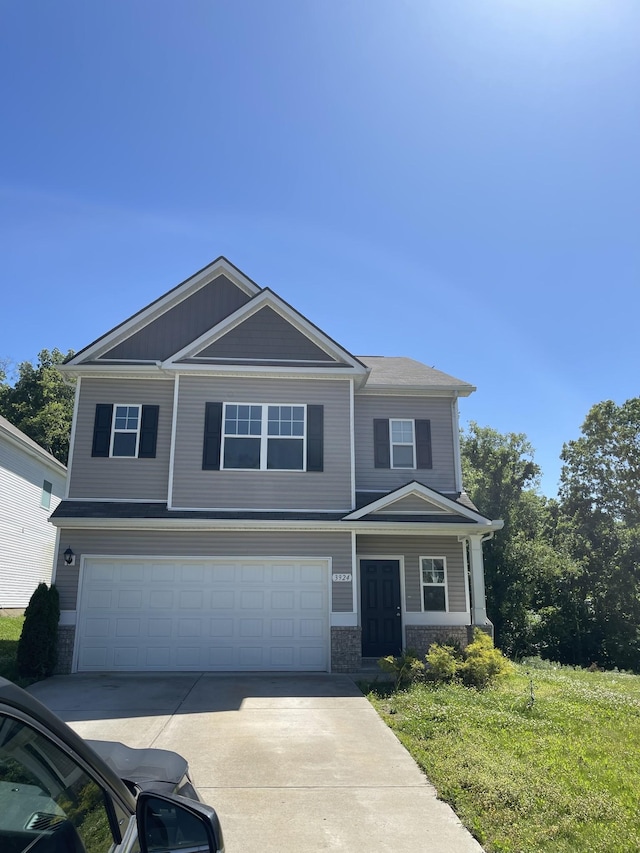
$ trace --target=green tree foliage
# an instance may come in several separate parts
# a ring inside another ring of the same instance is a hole
[[[57,632],[60,613],[58,592],[55,586],[47,587],[46,583],[40,583],[32,595],[25,613],[25,620],[17,651],[17,665],[20,676],[42,678],[50,676],[54,671],[57,661]]]
[[[533,457],[533,448],[523,434],[502,434],[491,428],[471,422],[468,430],[461,435],[463,478],[466,490],[481,513],[491,518],[504,520],[504,529],[484,545],[485,576],[488,614],[494,625],[497,644],[510,656],[537,653],[542,622],[537,611],[547,603],[549,589],[571,568],[571,560],[564,547],[556,548],[554,544],[554,504],[537,492],[540,470]]]
[[[573,662],[584,664],[595,662],[607,667],[612,666],[640,670],[640,398],[633,398],[619,406],[609,400],[593,405],[582,427],[582,436],[564,445],[561,457],[563,461],[560,494],[562,522],[572,551],[579,563],[580,571],[570,582],[568,607],[573,607]]]
[[[7,380],[7,363],[0,364],[0,414],[64,464],[67,462],[74,401],[74,384],[64,379],[56,367],[73,354],[72,350],[65,355],[57,349],[50,351],[44,349],[39,353],[37,366],[27,361],[19,364],[16,381],[11,385]]]

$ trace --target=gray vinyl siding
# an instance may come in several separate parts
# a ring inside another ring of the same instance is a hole
[[[422,612],[419,557],[446,556],[449,612],[463,612],[467,610],[465,590],[466,584],[463,549],[464,545],[452,537],[422,537],[382,535],[369,537],[358,535],[356,548],[358,557],[371,556],[381,557],[386,556],[404,556],[405,580],[405,606],[407,612]]]
[[[378,513],[384,514],[395,513],[411,513],[416,512],[430,514],[441,511],[439,507],[415,495],[411,495],[407,497],[390,504],[371,514],[374,515]]]
[[[346,380],[316,380],[222,377],[184,377],[180,378],[175,452],[172,506],[187,508],[242,508],[251,509],[348,510],[351,506],[351,474],[349,433],[350,411],[350,383]],[[202,470],[205,402],[322,404],[324,408],[324,470],[320,472],[236,470],[228,471]]]
[[[268,532],[246,531],[239,532],[183,531],[136,531],[63,529],[60,534],[61,552],[70,545],[76,556],[76,566],[66,566],[61,553],[56,568],[56,585],[60,594],[61,610],[72,610],[76,608],[81,555],[191,557],[289,557],[332,558],[331,572],[352,573],[351,535],[347,533],[304,533],[281,531]],[[332,608],[334,612],[352,612],[352,584],[335,582],[332,586]]]
[[[250,297],[223,275],[220,275],[159,317],[101,356],[101,359],[163,360],[174,354],[202,335],[230,314],[249,301]]]
[[[0,608],[25,608],[39,582],[51,583],[56,535],[56,529],[48,522],[48,518],[58,505],[64,493],[65,475],[61,470],[48,464],[0,437]],[[52,484],[52,490],[49,510],[41,506],[44,480]]]
[[[452,409],[450,398],[408,396],[356,395],[354,404],[356,447],[356,489],[363,490],[389,491],[415,480],[441,492],[451,493],[456,491]],[[429,469],[383,469],[374,467],[373,421],[377,418],[429,419],[431,424],[432,458],[433,467]]]
[[[249,317],[214,343],[196,355],[200,357],[242,359],[268,359],[336,361],[332,357],[317,346],[279,314],[267,305]]]
[[[81,498],[127,500],[166,500],[167,496],[174,386],[174,380],[83,379],[79,398],[73,455],[70,465],[70,485],[69,498],[74,499]],[[152,459],[91,457],[96,403],[159,405],[159,416],[156,457]]]

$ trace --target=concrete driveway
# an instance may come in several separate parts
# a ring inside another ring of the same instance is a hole
[[[481,847],[462,826],[450,808],[436,798],[435,792],[399,741],[383,722],[349,677],[336,675],[232,675],[191,673],[187,674],[76,675],[55,677],[33,685],[29,691],[66,721],[83,737],[121,741],[133,747],[158,747],[178,751],[188,759],[194,781],[204,799],[216,808],[223,824],[227,853],[284,853],[288,851],[387,851],[395,853],[480,853]]]

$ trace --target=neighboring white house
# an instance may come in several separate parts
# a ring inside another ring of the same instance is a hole
[[[57,531],[47,520],[58,505],[65,492],[67,471],[66,467],[3,417],[0,415],[0,609],[20,609],[26,607],[33,592],[40,582],[51,583]]]

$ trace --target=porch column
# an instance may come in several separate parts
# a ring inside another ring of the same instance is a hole
[[[469,551],[472,609],[472,625],[484,626],[491,624],[487,616],[486,609],[486,604],[483,557],[482,542],[482,535],[473,535],[469,537]]]

